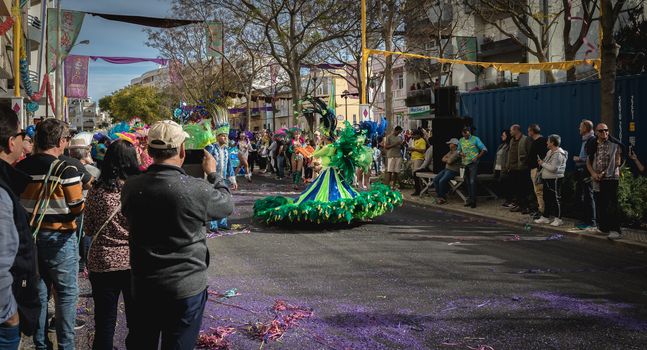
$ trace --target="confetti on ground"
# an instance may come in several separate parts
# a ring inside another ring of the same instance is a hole
[[[216,327],[214,328],[210,328],[210,332],[201,332],[199,336],[196,344],[196,348],[200,349],[217,350],[229,350],[231,345],[228,339],[225,338],[230,335],[236,333],[236,329],[233,327]]]
[[[225,236],[234,236],[232,235],[251,233],[250,229],[244,228],[246,229],[236,230],[233,229],[229,230],[220,230],[208,233],[206,237],[210,239]]]
[[[513,235],[509,237],[507,237],[503,240],[506,241],[520,241],[521,239],[521,237],[517,234]]]
[[[561,240],[565,238],[564,237],[563,235],[558,233],[555,233],[546,238],[547,241]]]

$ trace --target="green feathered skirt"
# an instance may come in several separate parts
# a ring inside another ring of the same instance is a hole
[[[378,183],[373,184],[370,191],[364,192],[359,192],[352,188],[338,173],[334,168],[327,168],[315,181],[308,186],[300,196],[294,199],[278,196],[267,197],[256,201],[254,205],[254,217],[267,224],[311,223],[326,224],[349,223],[354,220],[362,220],[376,217],[394,209],[402,204],[402,196],[400,192],[391,190],[388,186]]]

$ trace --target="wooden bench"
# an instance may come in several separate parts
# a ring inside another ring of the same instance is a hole
[[[489,186],[489,183],[494,180],[494,174],[479,174],[477,177],[477,189],[483,189],[488,193],[483,196],[478,196],[479,198],[492,199],[497,199],[498,197]],[[459,175],[450,180],[449,185],[450,185],[449,194],[455,193],[466,203],[468,198],[467,189],[463,190],[462,187],[464,183],[464,178]],[[430,172],[419,172],[415,175],[422,180],[424,186],[420,193],[420,197],[427,192],[428,194],[433,186],[433,180],[437,174]]]

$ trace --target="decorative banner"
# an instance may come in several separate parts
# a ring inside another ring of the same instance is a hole
[[[207,57],[216,57],[217,59],[221,59],[224,52],[223,30],[224,30],[223,24],[220,22],[208,22],[207,39],[208,46],[207,47]]]
[[[64,68],[65,96],[68,98],[87,98],[88,92],[88,69],[89,57],[83,56],[69,55],[65,60]]]
[[[59,49],[63,60],[66,58],[75,42],[82,25],[85,13],[81,12],[65,10],[61,10],[62,16],[61,20],[60,49],[57,34],[57,20],[58,18],[57,9],[51,8],[47,8],[47,29],[48,41],[47,50],[48,72],[54,71],[57,67],[57,49]]]

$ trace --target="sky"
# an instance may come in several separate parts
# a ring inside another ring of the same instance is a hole
[[[159,52],[155,49],[146,46],[147,34],[143,31],[146,27],[120,22],[106,20],[96,16],[86,15],[77,42],[88,39],[91,43],[87,45],[78,45],[73,48],[71,54],[86,55],[119,56],[154,58],[159,56]],[[89,84],[89,96],[94,100],[98,100],[102,97],[129,84],[132,79],[147,71],[159,68],[155,63],[140,63],[124,65],[116,65],[99,60],[95,62],[90,61],[88,84]],[[169,17],[170,0],[64,0],[61,5],[65,9],[90,12],[153,17]]]

